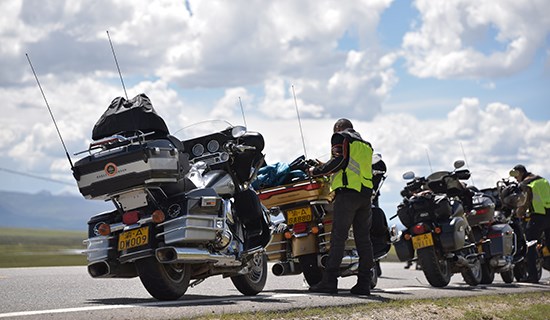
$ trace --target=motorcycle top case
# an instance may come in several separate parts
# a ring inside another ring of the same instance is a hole
[[[473,209],[471,213],[467,215],[467,219],[470,226],[491,223],[494,219],[495,208],[495,204],[492,199],[488,196],[482,193],[476,193],[472,198]]]
[[[92,154],[76,162],[74,166],[74,174],[81,194],[88,199],[108,199],[110,195],[134,188],[154,184],[177,182],[180,176],[179,152],[168,139],[156,139],[137,144],[133,144]]]

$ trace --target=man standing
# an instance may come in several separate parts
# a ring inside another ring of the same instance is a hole
[[[329,293],[334,294],[338,293],[337,280],[348,234],[352,224],[356,246],[359,256],[358,280],[356,285],[351,290],[351,294],[370,295],[371,269],[374,265],[372,244],[370,237],[370,231],[372,220],[371,204],[372,186],[372,158],[373,150],[370,144],[362,139],[359,133],[354,130],[351,122],[347,119],[339,119],[334,126],[331,141],[331,159],[326,163],[309,169],[312,176],[321,175],[332,175],[331,190],[335,192],[333,221],[329,255],[326,267],[321,282],[309,288],[311,292]]]
[[[546,179],[528,172],[524,165],[518,164],[510,171],[510,175],[516,178],[519,183],[521,188],[527,193],[527,200],[525,206],[519,208],[517,211],[518,216],[523,217],[528,221],[525,234],[528,241],[539,239],[544,231],[546,239],[550,239],[550,184]],[[539,279],[536,265],[537,255],[536,246],[531,246],[528,250],[526,258],[528,276],[524,281],[537,284]]]

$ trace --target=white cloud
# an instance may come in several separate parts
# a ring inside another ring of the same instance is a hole
[[[543,0],[534,0],[522,1],[520,6],[515,0],[492,0],[488,1],[462,0],[437,1],[417,0],[415,4],[421,15],[421,20],[418,30],[408,32],[403,39],[404,56],[407,61],[408,71],[419,77],[433,77],[442,79],[455,77],[468,78],[483,78],[500,77],[516,73],[530,64],[537,51],[543,46],[550,32],[550,19],[547,13],[547,2]],[[499,43],[502,48],[485,53],[481,44],[491,41]]]

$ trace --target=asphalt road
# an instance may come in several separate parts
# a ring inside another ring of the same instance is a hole
[[[471,287],[465,284],[460,274],[455,274],[452,278],[450,285],[444,288],[433,288],[427,282],[422,272],[413,268],[406,270],[403,263],[386,263],[382,262],[383,274],[370,297],[360,297],[349,294],[349,289],[354,285],[356,277],[339,279],[339,295],[310,294],[301,275],[278,277],[273,276],[270,271],[265,289],[259,295],[250,297],[241,295],[234,287],[230,279],[224,279],[220,276],[212,277],[192,288],[178,301],[163,302],[153,299],[144,288],[138,278],[128,279],[92,279],[87,273],[85,267],[15,268],[0,269],[0,319],[157,319],[178,319],[207,314],[218,314],[265,310],[288,310],[293,308],[368,303],[399,299],[468,296],[487,294],[501,294],[540,291],[550,291],[550,272],[544,271],[541,284],[514,283],[505,284],[497,273],[493,284]]]

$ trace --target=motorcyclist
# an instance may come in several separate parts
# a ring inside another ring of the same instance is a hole
[[[374,265],[372,244],[370,234],[372,219],[371,200],[373,184],[372,177],[372,158],[373,150],[370,144],[362,139],[359,133],[354,130],[351,122],[347,119],[339,119],[334,126],[331,140],[332,152],[331,159],[326,163],[310,168],[310,175],[332,175],[331,190],[335,191],[333,223],[328,261],[322,277],[322,281],[316,285],[310,287],[309,291],[324,293],[338,294],[337,279],[350,227],[353,225],[354,236],[359,257],[358,279],[357,283],[351,290],[351,294],[370,295],[371,270]]]
[[[516,212],[518,216],[523,218],[527,221],[526,234],[527,241],[535,240],[539,239],[544,232],[546,239],[546,244],[549,245],[550,231],[550,184],[545,178],[533,174],[526,169],[524,165],[518,164],[510,172],[510,176],[515,177],[520,184],[520,187],[527,193],[527,200],[525,205],[519,208]],[[538,279],[536,262],[537,256],[536,246],[531,246],[528,250],[526,258],[528,275],[523,281],[533,283],[538,283]]]

